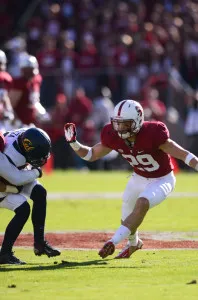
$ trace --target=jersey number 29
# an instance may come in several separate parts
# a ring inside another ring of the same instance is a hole
[[[157,161],[156,162],[150,154],[146,154],[138,155],[135,157],[134,156],[129,154],[129,155],[122,154],[122,155],[129,163],[132,167],[136,166],[139,170],[143,171],[147,171],[150,172],[158,170],[160,166]]]

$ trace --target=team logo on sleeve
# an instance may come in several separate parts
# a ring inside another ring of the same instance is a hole
[[[25,138],[22,142],[24,148],[26,152],[28,152],[34,149],[34,146],[33,146],[31,141],[29,139]]]

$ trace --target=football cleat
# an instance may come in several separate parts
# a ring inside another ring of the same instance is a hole
[[[34,246],[34,252],[36,256],[47,255],[49,257],[53,257],[58,256],[62,253],[60,251],[54,248],[46,241],[45,241],[41,243],[35,243]]]
[[[0,264],[9,264],[22,265],[27,264],[23,261],[22,261],[15,256],[14,257],[14,252],[10,252],[5,254],[0,255]]]
[[[138,242],[139,243],[135,246],[130,246],[127,242],[127,244],[124,248],[115,258],[116,259],[128,258],[136,251],[142,248],[143,247],[143,243],[141,239],[139,239]]]
[[[105,258],[108,256],[113,254],[115,250],[115,246],[113,242],[111,241],[107,241],[102,248],[98,253],[100,257],[104,259]]]

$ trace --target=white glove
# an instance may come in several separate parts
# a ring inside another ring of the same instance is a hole
[[[70,143],[75,143],[76,141],[76,127],[74,123],[66,123],[64,126],[65,137],[67,142]]]

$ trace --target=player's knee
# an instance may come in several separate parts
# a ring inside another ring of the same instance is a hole
[[[40,203],[42,202],[46,202],[47,195],[47,191],[46,190],[43,186],[39,184],[40,185],[37,185],[34,187],[30,196],[31,199],[35,202],[39,201]]]
[[[27,220],[29,218],[30,212],[30,206],[28,202],[26,201],[17,208],[15,210],[15,215],[16,213],[19,217],[20,216],[21,219]]]
[[[144,212],[148,211],[150,204],[149,205],[149,200],[145,198],[142,197],[137,200],[135,208],[137,212]]]

